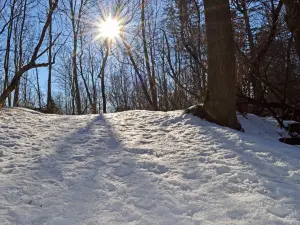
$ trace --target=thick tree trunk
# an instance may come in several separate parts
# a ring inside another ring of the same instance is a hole
[[[284,3],[286,8],[286,17],[285,17],[287,25],[294,38],[295,45],[297,54],[298,54],[299,58],[300,58],[300,14],[300,1],[298,0],[283,0]]]
[[[206,26],[208,46],[208,82],[207,93],[203,108],[208,115],[219,125],[231,127],[231,128],[240,130],[241,128],[236,116],[236,79],[235,56],[233,33],[231,21],[230,8],[228,0],[204,0]]]

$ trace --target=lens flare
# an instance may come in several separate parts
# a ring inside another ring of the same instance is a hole
[[[117,20],[110,17],[108,17],[108,18],[101,22],[99,26],[99,31],[100,37],[111,40],[114,40],[120,36],[121,29],[120,22]]]

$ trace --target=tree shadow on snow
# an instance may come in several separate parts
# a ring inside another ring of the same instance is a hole
[[[112,127],[100,114],[94,118],[90,123],[65,137],[60,141],[53,153],[39,159],[32,168],[33,178],[41,183],[39,193],[33,197],[32,205],[36,203],[40,208],[39,212],[31,223],[46,223],[50,221],[54,223],[73,224],[84,224],[100,222],[101,224],[121,222],[126,223],[140,220],[147,211],[156,207],[154,198],[160,198],[164,193],[156,187],[156,183],[151,181],[155,180],[155,175],[165,173],[168,169],[152,164],[141,164],[136,161],[136,154],[132,154],[133,150],[126,148],[122,145]],[[135,149],[138,154],[148,154],[148,152],[144,152]]]
[[[228,128],[221,127],[217,125],[206,122],[190,116],[189,124],[197,126],[203,126],[205,135],[213,140],[213,144],[218,147],[214,150],[217,152],[223,150],[232,152],[232,154],[228,154],[228,158],[237,157],[243,166],[244,164],[248,168],[246,171],[239,171],[234,179],[229,179],[229,181],[236,183],[240,182],[253,183],[259,182],[263,185],[263,189],[257,190],[255,191],[274,201],[274,205],[266,209],[270,213],[282,218],[286,217],[292,213],[300,220],[300,194],[299,190],[300,186],[300,148],[283,144],[278,141],[265,139],[260,137],[245,133],[238,132]],[[230,172],[226,170],[220,170],[220,174]],[[247,170],[249,169],[255,173],[252,174],[247,174]],[[219,160],[222,161],[226,162],[226,157]]]

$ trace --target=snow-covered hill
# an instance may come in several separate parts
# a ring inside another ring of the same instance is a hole
[[[0,224],[73,225],[95,225],[124,224],[147,225],[254,224],[300,224],[300,148],[286,145],[277,141],[278,136],[276,123],[272,120],[267,120],[251,115],[246,118],[239,118],[247,133],[242,133],[218,126],[188,115],[182,115],[182,111],[168,112],[129,111],[121,113],[104,115],[68,116],[46,115],[20,108],[0,110]]]

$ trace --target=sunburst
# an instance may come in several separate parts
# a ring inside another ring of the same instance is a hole
[[[119,20],[115,18],[109,17],[107,17],[107,18],[100,22],[98,27],[99,31],[99,37],[103,39],[106,39],[110,41],[114,41],[118,38],[120,37],[121,31],[121,25]]]

